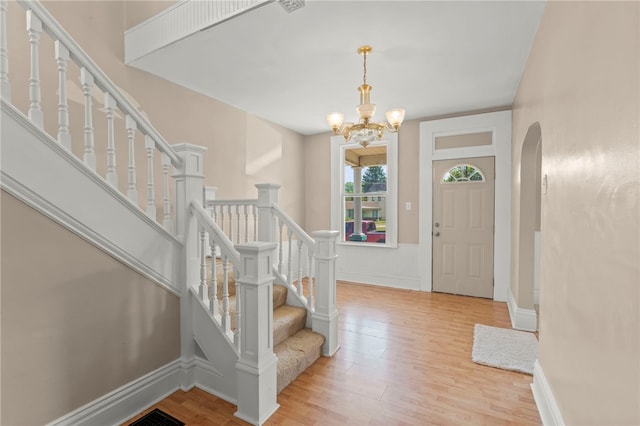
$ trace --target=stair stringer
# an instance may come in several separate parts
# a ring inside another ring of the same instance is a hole
[[[211,365],[216,371],[215,378],[207,384],[208,390],[226,400],[233,403],[237,403],[237,375],[236,364],[239,359],[239,355],[235,348],[231,345],[227,337],[211,315],[208,309],[193,290],[188,293],[191,301],[193,336],[195,340]]]
[[[183,244],[95,172],[32,122],[21,112],[2,99],[1,104],[1,134],[2,148],[0,181],[2,189],[148,278],[175,294],[180,295],[179,278],[180,269],[177,260],[181,258]]]

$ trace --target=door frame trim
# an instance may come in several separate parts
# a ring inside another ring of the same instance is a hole
[[[433,210],[433,169],[432,165],[434,160],[490,156],[495,156],[495,162],[494,251],[494,289],[493,300],[507,302],[507,291],[509,287],[511,262],[511,124],[512,111],[508,110],[467,116],[421,122],[419,136],[419,205],[420,209],[419,226],[419,252],[432,259],[432,240],[431,229]],[[440,136],[493,131],[492,145],[435,150],[435,137]],[[432,262],[426,261],[421,263],[420,278],[420,291],[432,291]]]

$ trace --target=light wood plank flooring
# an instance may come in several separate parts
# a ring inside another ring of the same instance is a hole
[[[476,298],[384,288],[340,282],[336,293],[340,314],[340,349],[334,357],[320,359],[293,382],[277,397],[281,408],[268,420],[267,425],[541,425],[530,387],[532,376],[478,365],[471,361],[474,325],[478,323],[509,328],[510,322],[506,304]],[[234,416],[235,406],[198,389],[187,392],[178,391],[132,420],[157,407],[183,421],[189,426],[222,425],[246,425]]]

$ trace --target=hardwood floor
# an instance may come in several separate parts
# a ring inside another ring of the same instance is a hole
[[[340,313],[340,349],[333,358],[321,358],[278,395],[280,408],[265,425],[540,425],[541,421],[530,390],[531,376],[478,365],[471,361],[474,325],[478,323],[500,327],[511,328],[506,304],[483,299],[385,288],[340,282],[337,291],[337,300]],[[233,416],[235,406],[198,389],[187,392],[178,391],[132,420],[157,407],[183,421],[189,426],[222,425],[247,425]]]

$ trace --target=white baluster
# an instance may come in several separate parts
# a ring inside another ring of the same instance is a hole
[[[212,237],[210,236],[211,259],[212,261],[211,273],[212,275],[210,283],[209,296],[209,309],[211,314],[217,315],[219,307],[218,306],[217,287],[218,283],[217,278],[217,261],[215,253],[217,249],[216,244]]]
[[[223,233],[225,232],[225,219],[224,206],[222,205],[219,206],[220,212],[220,226]]]
[[[245,234],[244,243],[248,242],[248,231],[249,217],[249,213],[248,211],[249,207],[250,206],[246,205],[244,207]]]
[[[200,246],[200,276],[199,295],[201,300],[204,301],[206,300],[204,291],[208,289],[207,284],[207,276],[206,253],[206,234],[203,227],[199,230]]]
[[[28,112],[28,116],[35,124],[41,128],[43,127],[43,113],[41,107],[41,85],[39,77],[39,56],[38,54],[40,35],[42,31],[42,21],[29,9],[27,12],[27,30],[30,44],[31,66],[29,85],[29,92],[30,106]]]
[[[104,92],[104,106],[106,111],[107,121],[107,165],[106,178],[107,182],[115,188],[118,188],[118,178],[116,168],[115,141],[114,123],[115,113],[115,109],[117,106],[115,99],[108,92]]]
[[[232,206],[230,205],[227,206],[227,211],[229,218],[229,240],[233,242],[233,213]]]
[[[146,212],[149,217],[155,221],[156,219],[155,193],[154,186],[153,159],[153,155],[155,147],[155,144],[153,140],[149,135],[145,135],[145,147],[147,155],[147,199]]]
[[[241,232],[240,234],[241,227],[240,204],[236,205],[237,228],[236,239],[236,244],[240,244],[241,240]]]
[[[278,271],[281,275],[282,273],[283,261],[283,236],[282,236],[284,224],[281,220],[278,219],[279,231],[278,255]]]
[[[315,303],[314,298],[314,285],[313,262],[313,252],[310,247],[307,247],[308,255],[308,308],[313,311],[315,309],[314,304]]]
[[[241,314],[241,294],[238,282],[237,277],[239,277],[239,271],[236,269],[234,269],[234,273],[236,278],[235,283],[235,293],[236,291],[235,303],[236,311],[235,315],[236,321],[236,328],[234,332],[234,344],[239,353],[241,348],[240,340],[241,338]]]
[[[170,213],[169,190],[169,167],[171,163],[169,156],[164,153],[161,154],[161,159],[163,178],[163,226],[167,231],[171,232],[171,218]]]
[[[252,207],[253,219],[253,241],[256,241],[258,233],[257,232],[257,224],[258,220],[257,211],[257,205],[253,205]]]
[[[9,65],[8,56],[6,27],[6,18],[8,2],[7,0],[0,0],[0,96],[7,100],[11,100],[10,82],[8,78]]]
[[[94,78],[87,69],[83,67],[81,70],[81,83],[84,96],[85,121],[84,132],[84,148],[83,161],[89,168],[95,171],[96,169],[96,160],[94,144],[94,133],[92,119],[92,90],[94,83]]]
[[[293,250],[292,243],[292,230],[288,228],[287,230],[288,238],[288,258],[287,279],[288,283],[291,288],[293,286],[293,282],[292,259],[292,254]]]
[[[302,240],[299,239],[297,243],[298,247],[298,259],[297,257],[298,265],[298,294],[302,296],[304,294],[303,289],[303,277],[302,270],[303,272],[302,265],[303,267],[302,256],[302,248],[303,244]]]
[[[128,175],[128,187],[127,196],[133,203],[137,205],[138,201],[136,177],[135,155],[134,144],[135,132],[137,128],[137,124],[133,118],[128,114],[125,121],[129,144],[129,152]]]
[[[228,266],[229,263],[226,254],[223,258],[222,267],[223,265],[223,292],[222,297],[223,305],[222,324],[222,328],[225,333],[228,333],[231,329],[229,309],[229,290],[228,286],[229,284],[228,273],[229,275]]]
[[[63,147],[70,151],[71,149],[71,136],[69,132],[69,111],[67,99],[66,80],[67,67],[70,55],[69,54],[69,50],[57,39],[54,44],[55,56],[58,67],[58,75],[59,79],[58,84],[59,97],[58,106],[58,129],[57,140]]]

